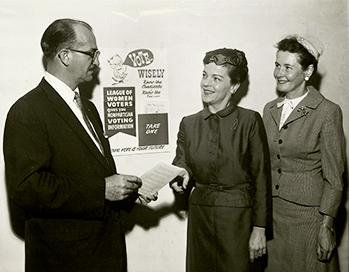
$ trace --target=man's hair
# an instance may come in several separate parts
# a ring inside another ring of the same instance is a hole
[[[42,37],[41,42],[41,47],[43,52],[46,59],[52,60],[55,56],[60,50],[65,48],[69,48],[77,44],[76,35],[75,31],[74,26],[78,25],[82,25],[86,27],[92,31],[91,26],[85,22],[77,20],[71,19],[60,19],[53,22],[45,31]]]

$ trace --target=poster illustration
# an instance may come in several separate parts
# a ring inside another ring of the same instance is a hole
[[[100,56],[101,76],[103,88],[103,94],[104,116],[105,134],[110,140],[112,156],[162,152],[169,152],[169,137],[168,126],[169,115],[167,65],[166,61],[167,57],[165,49],[131,49],[131,50],[108,48],[110,49],[103,49],[103,55]]]

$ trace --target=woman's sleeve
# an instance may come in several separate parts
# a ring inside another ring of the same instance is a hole
[[[345,159],[345,142],[342,124],[342,113],[339,106],[335,105],[334,107],[331,107],[327,114],[321,132],[320,141],[322,168],[322,175],[325,183],[322,197],[319,209],[320,213],[328,215],[335,218],[341,201],[343,188],[343,178]]]
[[[271,199],[271,179],[270,160],[269,151],[265,129],[261,116],[257,113],[255,113],[255,119],[251,131],[249,140],[250,150],[250,158],[251,162],[250,164],[251,180],[252,190],[253,210],[252,223],[254,226],[269,227],[271,228],[272,224]]]
[[[187,163],[187,157],[185,144],[186,140],[185,124],[185,116],[180,123],[179,131],[177,135],[177,140],[176,155],[172,163],[174,165],[184,168],[188,171],[190,177],[192,176],[192,172]]]

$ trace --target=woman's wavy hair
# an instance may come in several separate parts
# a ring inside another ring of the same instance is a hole
[[[203,60],[204,65],[214,62],[217,66],[218,65],[224,66],[228,68],[228,73],[232,84],[242,83],[246,79],[248,72],[248,65],[246,57],[244,52],[236,49],[222,48],[211,51],[207,52]]]

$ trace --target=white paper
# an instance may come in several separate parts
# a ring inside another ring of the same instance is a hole
[[[158,164],[148,171],[141,176],[140,177],[142,181],[142,185],[138,192],[139,194],[144,195],[153,195],[166,185],[177,176],[184,171],[183,169],[173,165],[167,164],[163,162],[159,162]]]

